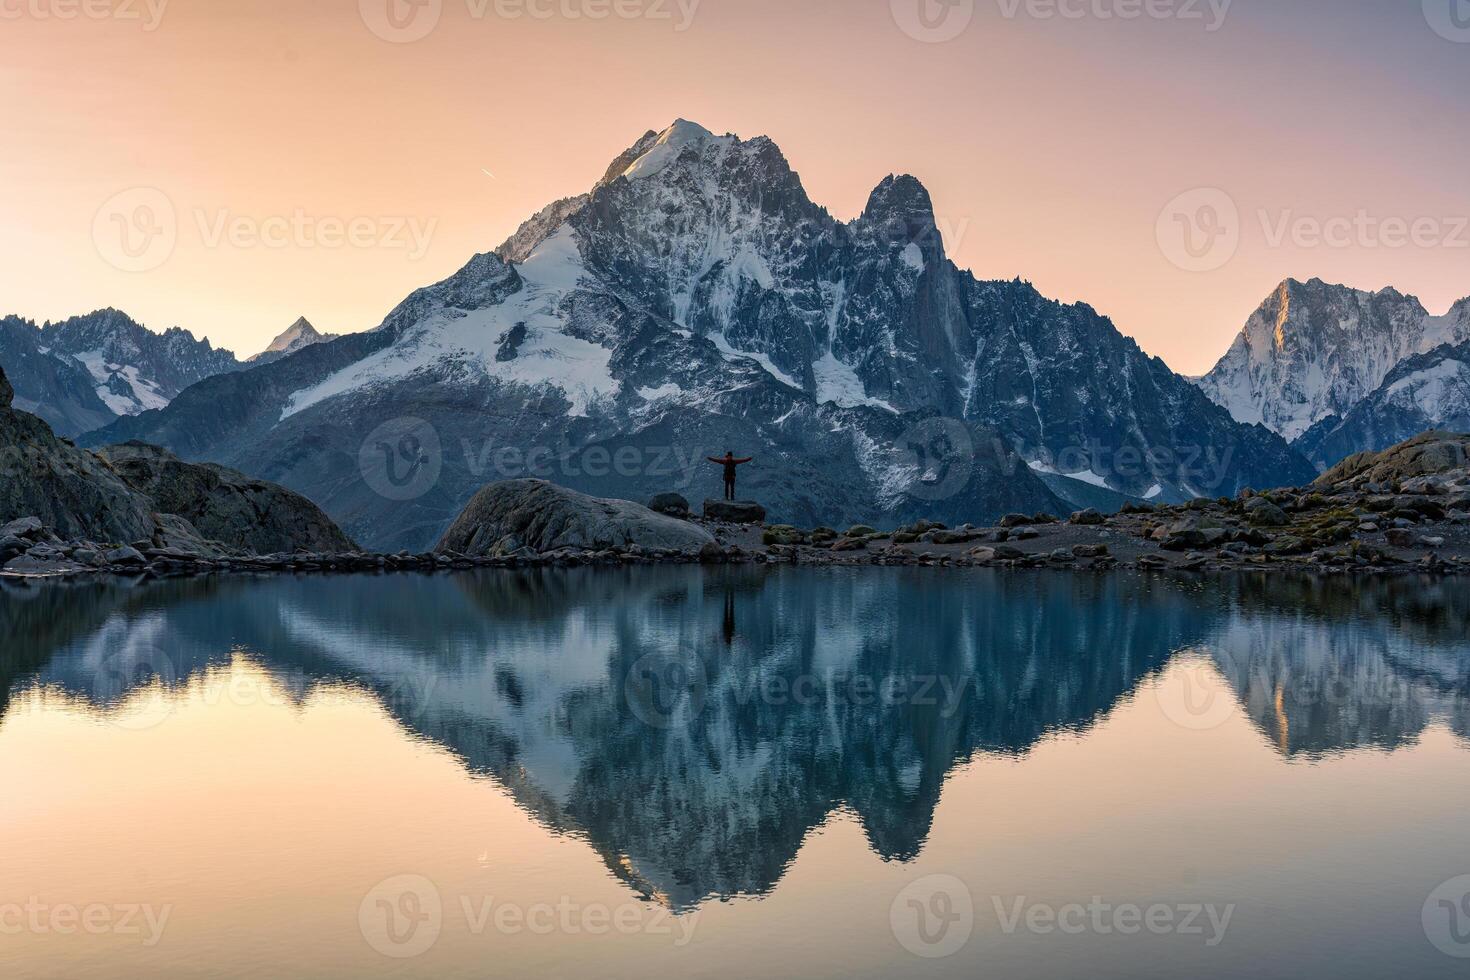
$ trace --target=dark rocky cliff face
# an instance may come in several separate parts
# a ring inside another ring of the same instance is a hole
[[[0,524],[32,516],[61,538],[116,545],[155,541],[215,543],[233,551],[262,554],[300,550],[341,553],[357,548],[311,501],[280,487],[210,464],[187,464],[158,447],[136,444],[113,447],[94,454],[56,436],[41,418],[13,409],[13,387],[0,369]]]
[[[128,484],[146,496],[156,511],[184,517],[204,538],[247,553],[269,554],[302,550],[313,552],[340,553],[356,550],[356,546],[312,501],[285,489],[214,464],[190,464],[157,447],[137,442],[103,448],[98,453]]]
[[[0,524],[25,517],[35,517],[64,537],[86,538],[103,542],[126,543],[152,536],[156,525],[149,502],[96,456],[56,437],[42,419],[13,409],[13,388],[0,369]]]

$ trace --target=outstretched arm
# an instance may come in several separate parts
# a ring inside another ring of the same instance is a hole
[[[707,457],[707,460],[712,463],[718,464],[722,464],[726,461],[721,458]]]
[[[753,456],[748,458],[738,459],[734,460],[736,465],[742,465],[753,461]]]

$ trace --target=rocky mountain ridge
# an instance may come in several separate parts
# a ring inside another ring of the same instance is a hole
[[[1061,474],[1128,495],[1162,500],[1308,480],[1311,466],[1263,427],[1242,426],[1088,307],[1055,304],[1022,282],[982,283],[947,260],[927,191],[911,176],[886,177],[856,220],[841,223],[807,197],[799,178],[770,139],[721,137],[681,120],[634,142],[590,192],[554,203],[521,227],[497,252],[478,255],[449,279],[413,293],[373,331],[323,343],[246,372],[208,379],[161,410],[121,421],[86,438],[92,444],[140,439],[283,483],[320,500],[351,532],[378,547],[423,547],[437,538],[474,492],[493,480],[534,475],[601,496],[643,500],[665,490],[694,491],[716,480],[701,458],[738,446],[761,457],[749,470],[750,492],[780,519],[811,524],[840,521],[981,520],[1014,510],[1064,510],[1069,506],[1037,477]],[[390,486],[393,472],[411,474],[412,486]]]
[[[109,308],[61,321],[40,324],[14,316],[0,320],[0,364],[11,377],[19,407],[43,417],[62,436],[75,436],[103,426],[118,418],[164,407],[185,388],[208,377],[240,369],[240,364],[230,351],[214,348],[207,339],[196,339],[192,333],[176,326],[158,335],[120,311]]]
[[[1304,283],[1288,278],[1254,312],[1227,353],[1210,373],[1197,380],[1201,388],[1240,422],[1264,424],[1290,441],[1300,440],[1309,429],[1332,416],[1343,418],[1372,394],[1405,359],[1429,352],[1442,345],[1470,341],[1470,299],[1460,300],[1445,316],[1431,316],[1418,299],[1390,288],[1372,293],[1314,279]]]

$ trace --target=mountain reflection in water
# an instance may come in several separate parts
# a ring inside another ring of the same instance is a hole
[[[1214,580],[914,570],[682,567],[321,578],[280,577],[4,586],[0,593],[0,712],[36,690],[115,713],[141,690],[174,691],[243,654],[259,664],[290,697],[303,700],[320,685],[349,686],[377,697],[404,728],[453,752],[468,769],[501,783],[524,810],[554,831],[586,838],[614,874],[642,895],[687,909],[711,897],[767,894],[813,830],[839,808],[858,816],[872,850],[885,859],[908,860],[922,851],[946,776],[977,753],[1021,755],[1045,737],[1082,734],[1177,659],[1219,672],[1264,741],[1293,762],[1361,749],[1391,750],[1414,742],[1430,723],[1470,739],[1470,586],[1437,580],[1250,577]],[[1209,724],[1222,705],[1191,702],[1188,690],[1173,711],[1181,725]]]

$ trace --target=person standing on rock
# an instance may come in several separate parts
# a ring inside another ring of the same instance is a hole
[[[735,490],[737,471],[737,467],[753,461],[753,457],[741,458],[735,458],[732,451],[728,450],[724,457],[707,457],[709,462],[723,466],[723,471],[725,498],[728,502],[736,499]]]

